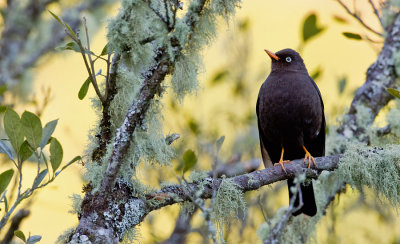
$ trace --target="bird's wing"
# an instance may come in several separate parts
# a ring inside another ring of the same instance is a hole
[[[259,111],[259,97],[257,100],[256,108],[257,120],[259,135],[260,145],[262,158],[264,163],[264,165],[267,169],[267,167],[272,167],[273,165],[269,155],[264,145],[265,136],[264,135],[261,126],[260,128]]]
[[[324,156],[325,154],[325,143],[326,137],[325,133],[326,127],[326,123],[324,113],[324,104],[322,99],[321,94],[318,88],[318,87],[314,81],[310,76],[309,78],[310,82],[312,83],[319,96],[322,108],[322,121],[320,130],[318,135],[316,139],[313,140],[312,145],[310,148],[314,148],[313,149],[314,152],[310,152],[315,156]]]
[[[318,94],[322,105],[322,110],[324,113],[324,105],[321,94],[318,87],[313,79],[309,76],[309,81],[311,82]],[[325,121],[325,118],[322,119]]]

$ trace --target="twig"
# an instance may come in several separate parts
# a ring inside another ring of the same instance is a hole
[[[25,218],[29,216],[30,212],[29,210],[21,209],[12,219],[11,224],[6,234],[1,242],[1,244],[6,244],[11,243],[12,240],[14,236],[14,231],[18,230],[21,223]]]
[[[111,55],[109,52],[107,55],[107,62],[106,60],[107,68],[105,80],[105,83],[106,87],[104,97],[106,101],[107,99],[107,98],[109,91],[110,84],[108,83],[110,83],[109,78],[110,80],[110,71],[111,63],[110,61]]]
[[[383,24],[377,8],[375,6],[372,0],[368,0],[368,1],[371,6],[373,10],[375,15],[379,21],[379,22],[383,28],[384,26]]]
[[[87,25],[86,23],[86,19],[87,18],[83,17],[83,23],[85,30],[86,37],[87,43],[87,55],[85,52],[86,50],[84,49],[84,53],[81,53],[85,56],[84,57],[88,56],[91,67],[88,71],[91,78],[92,84],[100,100],[104,103],[105,99],[101,93],[99,89],[97,81],[95,72],[94,63],[91,56],[90,43]]]
[[[258,168],[260,164],[261,160],[259,159],[255,159],[244,162],[240,162],[238,157],[235,162],[231,162],[222,164],[219,165],[215,171],[209,171],[208,173],[209,177],[213,177],[213,172],[217,171],[217,177],[221,177],[223,174],[227,177],[232,177],[234,176],[252,172]],[[190,214],[180,214],[175,224],[175,227],[169,238],[165,242],[165,244],[181,243],[185,243],[186,235],[191,231],[191,227],[190,222],[194,214],[194,212]],[[262,208],[262,213],[266,219],[266,216]]]
[[[48,22],[49,28],[48,33],[53,33],[50,39],[36,44],[36,48],[28,55],[20,55],[20,53],[27,49],[25,45],[29,45],[35,40],[30,40],[28,35],[32,30],[37,29],[38,24],[43,25],[42,21],[38,21],[43,17],[42,13],[46,6],[55,0],[46,0],[39,4],[42,6],[37,6],[38,11],[32,11],[32,14],[26,15],[30,18],[32,23],[27,26],[24,22],[18,23],[14,21],[10,21],[6,18],[4,21],[4,27],[1,34],[0,45],[0,53],[2,66],[0,80],[0,85],[5,84],[11,86],[16,83],[15,79],[22,75],[25,71],[35,65],[36,62],[46,53],[54,51],[54,47],[58,45],[64,40],[67,35],[64,30],[60,28],[58,23],[51,24]],[[111,3],[106,0],[89,0],[63,10],[62,19],[66,20],[72,29],[76,29],[80,25],[79,14],[83,11],[93,12]],[[7,12],[12,11],[16,11],[14,7],[7,6]],[[21,9],[21,15],[24,15],[24,11],[28,11],[25,9]],[[5,14],[5,16],[14,16],[15,14]],[[35,0],[31,2],[35,5]],[[30,4],[25,7],[28,8]]]
[[[151,0],[148,0],[148,5],[151,10],[168,26],[166,27],[169,27],[169,23],[167,19],[157,10],[152,6],[152,4]]]
[[[261,161],[262,160],[256,159],[252,159],[244,162],[239,161],[231,163],[225,163],[221,164],[217,167],[215,171],[211,171],[207,174],[212,178],[213,172],[216,172],[217,177],[221,177],[223,175],[230,177],[252,172],[258,169],[260,165]]]
[[[182,175],[182,178],[185,183],[185,185],[182,184],[179,178],[178,179],[182,188],[186,195],[196,207],[200,209],[203,212],[205,221],[206,221],[208,230],[210,233],[214,244],[218,243],[217,242],[216,235],[216,228],[212,222],[211,219],[211,209],[204,206],[204,200],[196,196],[196,200],[193,196],[196,195],[192,193],[195,192],[192,190],[190,185]],[[214,199],[216,190],[213,187],[213,194],[212,199]]]
[[[163,243],[165,244],[181,244],[186,243],[186,237],[191,231],[191,227],[190,222],[198,208],[197,208],[191,213],[185,213],[181,211],[180,212],[175,224],[175,227],[169,238]]]
[[[383,34],[373,29],[364,22],[357,13],[351,11],[341,0],[337,0],[337,1],[347,12],[349,14],[352,16],[362,25],[367,29],[372,32],[382,37],[383,37]]]
[[[278,244],[280,240],[281,235],[283,234],[282,232],[289,220],[292,216],[293,213],[299,210],[303,207],[304,203],[303,202],[302,192],[301,190],[300,183],[296,183],[296,190],[297,192],[293,194],[292,198],[291,196],[289,207],[286,210],[282,217],[280,219],[271,230],[267,240],[264,241],[264,244]],[[294,205],[297,195],[298,192],[299,200],[299,205],[295,208]]]
[[[96,137],[98,140],[98,147],[93,150],[91,157],[93,161],[99,162],[102,157],[104,156],[106,149],[107,144],[111,142],[110,141],[112,136],[112,132],[110,128],[111,127],[111,123],[110,106],[117,92],[116,86],[117,72],[121,56],[120,54],[114,54],[112,59],[109,76],[107,80],[108,87],[105,92],[105,102],[103,103],[102,118],[99,126],[100,130]]]

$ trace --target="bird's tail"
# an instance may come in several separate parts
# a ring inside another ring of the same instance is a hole
[[[302,194],[303,204],[302,208],[297,211],[293,213],[293,216],[296,216],[302,213],[309,216],[313,216],[317,213],[317,209],[315,200],[313,186],[311,181],[309,184],[305,185],[306,184],[301,184],[301,190]],[[294,179],[288,179],[289,199],[292,199],[293,194],[290,189],[293,186],[295,186],[294,181]],[[299,199],[298,192],[297,194],[294,206],[295,207],[299,205]]]

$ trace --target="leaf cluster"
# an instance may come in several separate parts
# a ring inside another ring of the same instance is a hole
[[[24,112],[21,117],[11,108],[7,108],[4,117],[4,130],[9,139],[0,140],[0,152],[6,154],[13,163],[17,171],[18,179],[15,181],[18,186],[16,199],[8,199],[6,193],[15,171],[14,169],[8,169],[0,174],[0,203],[4,203],[4,215],[0,222],[0,228],[4,227],[15,209],[21,201],[31,196],[35,190],[44,187],[55,179],[57,175],[73,163],[80,159],[80,156],[77,156],[67,163],[59,170],[63,157],[63,150],[61,144],[56,138],[52,136],[57,124],[58,120],[49,121],[43,128],[40,118],[36,115],[28,111]],[[22,170],[23,163],[28,160],[37,163],[37,169],[36,176],[30,187],[23,191],[21,190],[22,186],[21,184],[23,179]],[[31,235],[27,240],[22,232],[17,232],[17,236],[26,243],[34,243],[41,239]],[[40,169],[43,162],[46,169]],[[44,148],[48,148],[49,156],[46,152]],[[43,181],[46,176],[48,176],[48,180],[44,182]]]

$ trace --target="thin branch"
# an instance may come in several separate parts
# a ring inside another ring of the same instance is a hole
[[[190,213],[185,213],[181,210],[175,224],[175,227],[169,238],[163,243],[165,244],[181,244],[186,243],[186,237],[191,231],[191,227],[190,223],[193,217],[196,212],[197,208],[192,212]]]
[[[214,170],[208,172],[208,175],[210,178],[213,177],[213,172],[217,172],[217,177],[221,177],[223,174],[227,177],[231,177],[248,173],[255,171],[260,165],[261,159],[252,159],[245,162],[240,162],[240,158],[236,154],[233,158],[233,162],[229,162],[221,164]],[[192,230],[190,222],[197,208],[196,208],[193,213],[187,214],[181,213],[176,221],[174,229],[170,236],[165,242],[166,244],[179,243],[184,243],[187,234],[189,234]],[[262,212],[265,216],[263,209],[262,208]]]
[[[301,190],[300,183],[296,183],[296,191],[291,197],[289,206],[286,210],[282,217],[280,219],[274,226],[271,230],[267,240],[264,241],[264,244],[278,244],[280,241],[280,237],[282,236],[284,228],[292,216],[292,214],[302,208],[304,204],[303,201],[302,191]],[[297,195],[299,195],[299,205],[295,208],[294,205]],[[299,194],[296,193],[298,192]]]
[[[12,219],[11,224],[6,234],[0,244],[6,244],[11,243],[12,240],[14,236],[14,231],[18,230],[20,225],[25,218],[29,216],[30,212],[29,210],[21,209]]]
[[[105,80],[105,83],[106,87],[104,96],[105,100],[107,100],[108,92],[110,84],[109,85],[110,80],[109,82],[110,77],[110,73],[111,61],[110,63],[111,54],[107,54],[107,61],[106,59],[107,68]]]
[[[121,127],[117,129],[114,147],[104,178],[101,185],[100,192],[104,193],[109,192],[114,185],[117,176],[120,168],[131,142],[131,138],[136,128],[136,126],[140,124],[144,117],[150,105],[151,101],[157,92],[160,84],[162,82],[169,71],[169,69],[164,67],[170,67],[171,64],[169,60],[161,60],[164,55],[164,48],[155,53],[159,53],[156,58],[156,62],[157,64],[151,76],[146,79],[142,85],[137,102],[133,102],[128,110],[127,114]]]
[[[108,87],[105,92],[105,102],[103,103],[102,118],[99,127],[100,128],[99,133],[95,136],[98,140],[98,147],[94,149],[91,158],[94,162],[95,161],[99,162],[104,155],[106,151],[106,146],[110,141],[112,136],[112,132],[110,128],[111,127],[111,123],[110,106],[117,92],[116,86],[117,72],[121,56],[120,54],[114,54],[112,59],[109,76],[107,80]]]
[[[375,6],[372,0],[368,0],[368,1],[371,6],[373,10],[375,15],[379,21],[379,22],[383,28],[384,26],[383,24],[377,8]]]
[[[89,59],[89,64],[90,62],[91,67],[88,71],[91,78],[92,84],[100,100],[104,103],[105,99],[101,93],[99,89],[97,81],[95,72],[94,63],[91,56],[90,46],[90,42],[89,37],[88,30],[85,17],[83,17],[83,23],[85,30],[86,37],[87,43],[87,55]],[[84,49],[82,54],[86,57],[86,50]]]
[[[151,0],[148,0],[148,5],[151,10],[167,25],[168,28],[169,26],[169,25],[168,21],[165,16],[164,16],[157,10],[152,6]]]
[[[370,31],[382,37],[383,37],[383,34],[377,31],[372,28],[367,24],[363,21],[357,13],[353,12],[349,9],[347,5],[344,4],[341,0],[337,0],[338,3],[345,9],[347,13],[354,17],[360,24]]]
[[[191,187],[190,185],[182,175],[182,178],[185,183],[185,184],[180,183],[180,185],[185,193],[185,194],[190,200],[193,204],[203,212],[204,218],[207,224],[207,227],[212,239],[214,244],[218,243],[217,242],[216,233],[216,228],[214,224],[212,223],[211,218],[211,210],[210,208],[206,208],[205,205],[204,200],[196,196],[195,192]],[[212,193],[212,200],[214,200],[216,191],[213,186]],[[181,180],[178,178],[179,182]]]
[[[2,58],[2,66],[0,80],[0,85],[3,84],[13,85],[17,82],[16,80],[28,69],[34,66],[41,57],[47,53],[53,52],[55,47],[63,41],[67,35],[62,28],[60,28],[58,23],[53,22],[53,20],[49,20],[48,25],[48,33],[52,33],[52,37],[45,41],[41,40],[36,42],[36,48],[28,55],[20,55],[20,53],[27,49],[25,45],[30,45],[36,40],[31,40],[29,33],[33,30],[39,28],[36,26],[43,23],[38,20],[43,18],[44,14],[42,13],[46,8],[44,7],[55,0],[48,0],[41,3],[37,8],[40,11],[31,11],[29,15],[25,15],[32,21],[28,26],[24,22],[18,23],[14,21],[10,21],[6,18],[4,21],[4,27],[1,34],[0,45],[0,55]],[[65,8],[62,14],[62,19],[66,21],[73,30],[80,26],[79,13],[86,11],[92,12],[112,3],[107,0],[88,0],[66,9]],[[7,12],[16,10],[13,7],[7,8]],[[13,15],[5,15],[8,16],[15,16]],[[19,11],[26,11],[23,9]]]

